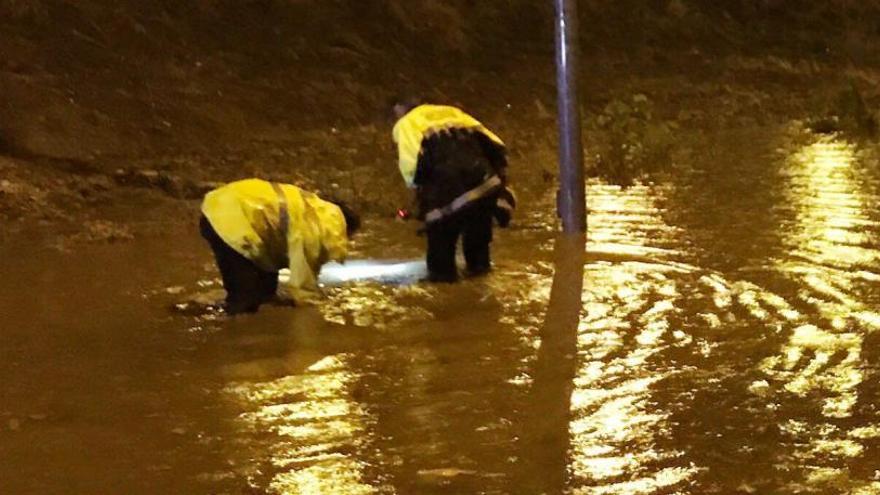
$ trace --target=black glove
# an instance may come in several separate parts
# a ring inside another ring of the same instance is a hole
[[[517,199],[515,193],[509,185],[505,185],[498,194],[496,200],[493,211],[493,215],[500,227],[505,228],[509,226],[512,219],[514,210],[516,209]]]

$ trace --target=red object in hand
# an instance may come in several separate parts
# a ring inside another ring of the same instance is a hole
[[[410,218],[410,213],[407,209],[403,208],[401,208],[397,210],[397,216],[399,219],[406,220]]]

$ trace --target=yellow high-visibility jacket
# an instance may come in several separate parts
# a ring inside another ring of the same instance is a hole
[[[419,105],[397,121],[392,131],[393,140],[398,145],[399,165],[400,171],[408,187],[414,187],[414,182],[419,156],[421,152],[423,139],[435,133],[454,128],[473,130],[481,133],[499,146],[504,147],[502,140],[477,120],[456,107],[440,105]]]
[[[290,268],[290,279],[283,291],[296,303],[311,301],[318,294],[317,279],[321,266],[328,261],[344,261],[348,242],[345,219],[339,207],[293,185],[273,183],[258,179],[248,179],[231,183],[209,192],[203,200],[201,211],[222,240],[229,246],[264,270],[274,272],[284,268]]]

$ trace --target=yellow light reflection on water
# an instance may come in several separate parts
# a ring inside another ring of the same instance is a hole
[[[671,376],[674,371],[652,369],[649,364],[650,357],[668,347],[670,338],[676,334],[669,322],[676,311],[674,302],[679,296],[672,279],[665,276],[663,267],[640,263],[588,265],[590,276],[588,316],[581,324],[579,344],[586,352],[576,379],[571,401],[573,420],[570,425],[573,475],[587,485],[576,488],[575,493],[592,494],[646,494],[666,490],[693,477],[700,469],[683,460],[681,452],[662,449],[657,446],[657,437],[665,433],[670,412],[656,409],[651,403],[652,386]],[[626,333],[634,334],[630,342],[625,342]],[[618,301],[615,305],[600,301]]]
[[[807,323],[794,329],[780,356],[772,357],[765,361],[763,369],[784,382],[785,389],[801,396],[820,389],[827,395],[823,412],[827,417],[848,417],[857,400],[857,386],[863,379],[860,364],[863,333],[845,330],[853,326],[876,330],[875,321],[880,321],[880,315],[862,305],[854,295],[855,282],[862,278],[860,274],[878,261],[878,250],[870,248],[871,240],[862,228],[871,222],[866,212],[866,199],[860,191],[853,172],[857,152],[851,144],[830,138],[820,140],[803,148],[790,161],[791,195],[789,199],[796,209],[796,224],[788,233],[796,260],[780,262],[781,269],[811,289],[801,294],[802,301],[816,309],[827,323],[827,329]]]
[[[802,170],[793,178],[799,187],[794,189],[801,197],[797,198],[799,209],[798,225],[802,230],[800,238],[808,243],[806,247],[819,247],[819,249],[809,249],[802,252],[805,257],[819,264],[834,264],[842,262],[844,267],[862,262],[876,260],[876,253],[860,246],[865,240],[864,234],[857,229],[870,221],[864,211],[864,201],[852,176],[852,168],[856,158],[853,146],[849,143],[833,140],[822,140],[802,149],[793,159]]]
[[[855,432],[868,430],[856,428],[848,432],[837,427],[837,420],[851,417],[859,398],[858,387],[864,379],[862,368],[862,349],[865,333],[879,328],[880,316],[874,310],[863,305],[856,294],[858,282],[871,278],[880,256],[865,228],[873,225],[867,212],[868,200],[861,190],[855,174],[856,150],[851,144],[832,138],[825,138],[802,148],[789,160],[790,192],[788,199],[796,211],[795,223],[783,229],[794,258],[777,263],[781,270],[806,288],[799,293],[800,302],[817,313],[807,323],[799,316],[790,320],[796,324],[778,355],[767,358],[761,368],[788,392],[801,397],[819,396],[823,397],[819,422],[791,421],[783,429],[796,449],[790,455],[805,473],[803,481],[791,483],[787,490],[795,492],[820,492],[845,488],[849,493],[878,494],[876,484],[862,484],[850,480],[848,467],[852,460],[863,455],[865,449]],[[765,394],[764,388],[754,387],[753,392]]]
[[[670,323],[677,311],[676,303],[681,297],[676,276],[689,271],[688,267],[667,260],[679,253],[664,248],[676,230],[664,222],[655,203],[655,192],[641,185],[625,189],[613,186],[592,185],[589,200],[590,224],[588,252],[610,260],[588,264],[584,309],[586,314],[580,325],[578,343],[581,360],[571,397],[570,450],[574,489],[576,494],[645,494],[668,491],[692,478],[700,469],[683,458],[683,453],[658,446],[658,438],[667,434],[670,413],[652,404],[652,386],[674,374],[675,370],[659,370],[651,367],[650,358],[670,346],[670,342],[689,338]]]
[[[285,495],[321,495],[330,493],[348,495],[363,495],[376,492],[376,488],[364,481],[364,466],[356,454],[359,447],[369,440],[369,416],[351,397],[350,391],[357,376],[348,369],[345,354],[324,357],[301,373],[263,382],[233,384],[227,390],[249,410],[240,417],[254,434],[271,434],[272,438],[265,454],[274,471],[268,486],[270,493]]]
[[[591,184],[589,198],[589,229],[587,250],[596,253],[605,253],[614,255],[650,257],[674,255],[678,253],[662,248],[663,241],[670,238],[677,230],[663,221],[659,210],[654,203],[655,196],[649,186],[637,185],[624,189],[619,186],[603,184]]]

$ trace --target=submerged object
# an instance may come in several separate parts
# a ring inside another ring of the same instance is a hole
[[[351,260],[342,264],[334,262],[327,263],[322,267],[318,281],[322,285],[335,285],[355,281],[373,281],[391,284],[407,284],[414,283],[427,276],[427,268],[424,260]],[[279,272],[279,282],[284,283],[289,276],[289,270],[284,269]]]

